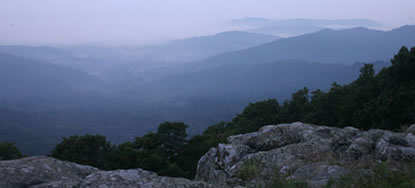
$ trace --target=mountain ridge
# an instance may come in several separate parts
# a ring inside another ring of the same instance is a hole
[[[265,63],[280,60],[306,60],[310,62],[352,64],[356,62],[388,61],[394,54],[396,50],[403,46],[415,46],[415,38],[410,36],[415,36],[415,26],[404,26],[388,31],[384,31],[360,28],[347,29],[343,30],[322,30],[317,32],[294,37],[286,38],[264,44],[254,47],[238,51],[218,55],[207,59],[201,62],[203,64],[217,64],[230,62],[245,63],[251,63],[260,62]],[[329,54],[336,53],[333,55]]]

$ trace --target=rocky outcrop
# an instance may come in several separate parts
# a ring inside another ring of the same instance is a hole
[[[31,188],[54,187],[70,188],[77,187],[82,180],[87,176],[99,170],[92,167],[80,165],[73,163],[60,161],[49,157],[29,157],[24,159],[5,161],[0,161],[0,187],[3,188],[30,187]]]
[[[30,157],[18,160],[4,161],[0,161],[0,188],[17,188],[21,187],[28,188],[113,188],[128,188],[132,187],[143,188],[205,188],[211,187],[207,184],[199,181],[191,181],[186,179],[180,178],[161,177],[152,172],[150,172],[139,169],[108,171],[102,171],[92,167],[69,162],[62,161],[47,157]]]
[[[24,158],[18,160],[0,161],[0,188],[7,188],[24,187],[31,188],[55,187],[72,188],[125,188],[129,187],[146,188],[162,188],[166,187],[181,188],[204,188],[217,187],[221,188],[252,187],[280,187],[278,183],[287,180],[306,183],[310,187],[320,187],[326,184],[331,179],[335,179],[360,169],[359,174],[366,176],[373,175],[372,167],[383,161],[387,161],[397,165],[395,169],[399,169],[408,162],[414,162],[415,156],[415,125],[411,126],[406,132],[400,133],[376,129],[367,131],[361,131],[351,127],[339,128],[298,123],[265,126],[256,132],[228,137],[226,144],[220,144],[216,147],[209,150],[199,161],[195,181],[180,178],[162,177],[154,173],[139,169],[104,171],[92,167],[41,156]]]
[[[266,183],[274,181],[273,179],[283,176],[288,179],[305,182],[311,187],[320,187],[326,184],[328,180],[337,178],[349,173],[355,168],[365,166],[368,170],[367,174],[370,174],[370,167],[382,161],[389,161],[408,162],[414,160],[415,154],[415,137],[411,132],[401,133],[379,130],[361,131],[352,127],[338,128],[312,125],[298,122],[296,123],[265,126],[256,132],[240,135],[232,136],[227,139],[227,144],[221,144],[212,149],[199,160],[196,179],[210,183],[220,187],[245,186],[249,187],[253,185],[267,187]]]

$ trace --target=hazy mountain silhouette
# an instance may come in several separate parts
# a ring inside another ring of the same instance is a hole
[[[41,96],[72,95],[87,91],[91,88],[92,83],[96,84],[97,80],[96,78],[80,71],[60,65],[51,64],[29,59],[4,54],[0,54],[0,97],[14,97],[31,96],[29,97]]]
[[[367,19],[304,19],[291,19],[275,20],[257,17],[248,17],[246,18],[238,19],[230,21],[231,24],[242,25],[262,26],[277,25],[282,25],[303,24],[326,25],[333,25],[354,26],[360,26],[373,27],[380,26],[380,24],[375,21]]]
[[[399,28],[388,31],[382,31],[363,28],[357,28],[342,30],[333,30],[327,29],[317,32],[300,36],[282,39],[251,48],[234,52],[222,54],[208,59],[201,63],[205,65],[236,64],[242,64],[249,63],[254,64],[271,62],[281,60],[305,60],[309,62],[330,63],[352,64],[356,62],[388,61],[393,57],[394,53],[404,45],[409,46],[415,46],[415,26],[404,26]]]
[[[171,50],[178,49],[184,53],[194,53],[199,54],[199,58],[206,57],[219,54],[220,53],[239,50],[246,48],[251,47],[275,40],[279,39],[281,37],[276,36],[245,32],[239,31],[231,31],[229,32],[224,32],[220,33],[210,36],[204,36],[181,40],[172,41],[171,43],[167,44],[167,48],[171,48]],[[192,56],[198,56],[193,54],[188,54]]]
[[[318,31],[325,28],[339,28],[362,27],[380,27],[380,24],[372,20],[364,19],[295,19],[279,20],[275,20],[260,18],[244,18],[242,19],[234,20],[230,22],[233,25],[244,26],[250,28],[249,31],[253,32],[283,36],[292,36],[314,32]]]
[[[244,49],[279,39],[280,37],[269,35],[238,31],[230,31],[228,32],[224,32],[208,36],[203,36],[171,41],[165,44],[155,45],[151,46],[119,48],[117,49],[121,56],[126,57],[131,57],[130,59],[155,62],[181,62],[198,61],[216,55],[223,53]]]
[[[200,61],[209,57],[227,52],[235,51],[248,48],[279,39],[279,37],[275,36],[253,33],[237,31],[231,31],[208,36],[204,36],[172,41],[165,44],[137,47],[110,47],[88,46],[62,47],[12,46],[0,46],[0,52],[17,56],[30,58],[50,63],[63,65],[81,70],[92,74],[110,79],[128,80],[137,79],[137,74],[144,71],[173,63],[179,63],[195,61]]]

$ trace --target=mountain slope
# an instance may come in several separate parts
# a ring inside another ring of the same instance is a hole
[[[166,44],[136,48],[125,48],[121,49],[121,52],[128,53],[127,55],[136,57],[143,60],[148,60],[156,62],[181,62],[198,61],[219,54],[248,48],[279,39],[280,37],[262,34],[237,31],[231,31],[229,32],[224,32],[213,35],[196,37],[185,39],[172,41]]]
[[[240,31],[231,31],[227,32],[224,32],[209,36],[205,36],[197,37],[181,40],[173,41],[169,45],[178,47],[193,48],[211,50],[218,52],[223,51],[231,51],[240,49],[261,44],[262,43],[271,41],[279,39],[280,37],[269,35],[253,33],[246,32]]]
[[[415,26],[405,26],[389,31],[380,31],[361,28],[357,28],[337,31],[327,29],[318,32],[290,38],[282,39],[244,50],[222,54],[208,59],[201,63],[204,65],[224,64],[265,63],[280,60],[305,60],[311,62],[352,64],[356,62],[371,62],[380,60],[384,61],[388,61],[400,47],[404,45],[409,46],[415,46]]]
[[[64,66],[51,64],[33,60],[4,54],[0,54],[0,97],[11,97],[28,96],[32,97],[37,96],[50,96],[74,94],[86,91],[90,89],[91,84],[97,81],[96,78],[77,70],[72,69]]]
[[[360,68],[363,64],[356,64],[349,66],[337,64],[325,64],[309,63],[302,61],[280,61],[272,63],[242,64],[224,64],[217,66],[186,73],[174,75],[168,77],[148,84],[139,88],[143,91],[150,91],[150,96],[156,96],[162,94],[166,98],[174,97],[187,98],[195,97],[206,98],[219,98],[225,100],[229,99],[234,100],[239,100],[247,102],[267,98],[278,98],[279,100],[288,98],[291,93],[305,86],[314,89],[320,88],[325,89],[329,88],[333,82],[344,83],[348,83],[357,77]],[[383,62],[377,62],[376,66],[378,70],[383,67],[388,65]]]

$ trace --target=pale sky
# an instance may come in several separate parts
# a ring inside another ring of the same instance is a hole
[[[406,24],[415,24],[415,0],[0,0],[0,44],[60,45],[98,44],[115,45],[134,45],[215,33],[232,29],[225,23],[231,20],[249,17],[260,17],[274,19],[308,18],[319,19],[340,19],[361,18],[374,20],[390,28]]]

